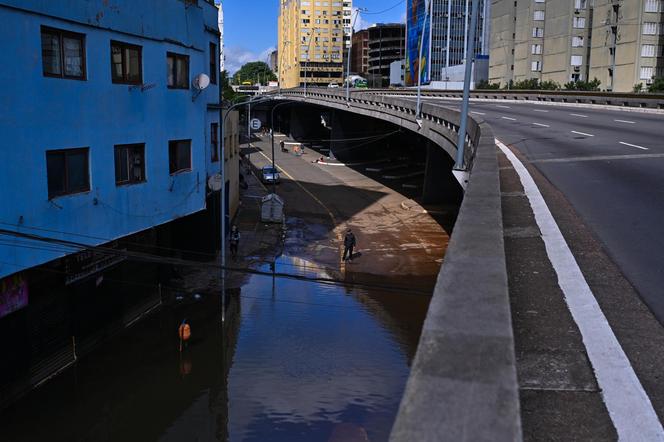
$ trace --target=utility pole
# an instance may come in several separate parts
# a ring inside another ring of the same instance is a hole
[[[347,59],[346,82],[346,101],[349,102],[350,100],[350,71],[351,57],[352,41],[354,33],[354,28],[358,17],[361,12],[365,12],[369,11],[365,8],[356,8],[355,12],[355,16],[352,22],[349,43],[347,53]]]
[[[422,74],[423,71],[422,66],[422,60],[424,41],[425,36],[427,27],[427,19],[433,16],[430,10],[431,9],[434,1],[430,0],[425,3],[425,14],[419,48],[418,71],[417,99],[416,110],[416,120],[421,128],[421,96]],[[428,58],[426,62],[430,63],[430,58]],[[431,25],[430,27],[430,33],[431,31]]]

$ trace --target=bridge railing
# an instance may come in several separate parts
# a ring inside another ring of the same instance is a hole
[[[439,274],[398,414],[390,436],[391,442],[412,441],[474,441],[479,440],[518,441],[522,439],[514,344],[507,281],[497,152],[492,130],[486,122],[474,117],[469,120],[466,142],[471,150],[466,161],[470,171],[469,180],[450,242]],[[343,90],[311,89],[305,99],[303,90],[283,91],[281,99],[305,100],[309,103],[354,112],[390,121],[426,136],[453,155],[456,151],[459,115],[456,111],[429,103],[423,104],[421,126],[416,120],[415,101],[400,97],[380,95],[370,91],[353,93],[347,103]]]

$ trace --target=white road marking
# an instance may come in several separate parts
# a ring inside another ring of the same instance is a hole
[[[569,115],[583,118],[588,118],[588,116],[586,115],[572,113]]]
[[[501,118],[504,119],[512,121],[516,121],[516,119],[514,118],[502,116]]]
[[[507,108],[507,109],[511,108],[510,106],[500,105],[496,105],[496,107],[501,108]]]
[[[664,431],[648,397],[595,298],[533,179],[518,158],[502,143],[496,139],[496,144],[505,154],[518,174],[533,211],[537,223],[542,235],[548,257],[557,275],[559,286],[564,294],[567,305],[581,333],[584,345],[593,368],[607,409],[621,441],[664,441]]]
[[[470,111],[470,113],[475,114],[482,115],[486,115],[486,113],[474,111]]]
[[[528,161],[531,163],[562,163],[575,162],[598,161],[607,161],[630,160],[641,160],[650,158],[659,159],[664,158],[664,154],[626,154],[624,155],[602,155],[592,156],[576,157],[554,158],[549,158],[535,159]]]
[[[550,127],[550,125],[534,122],[532,123],[531,124],[542,127],[548,127],[546,128]]]
[[[616,122],[631,124],[635,124],[635,122],[633,121],[617,119],[613,120]]]
[[[550,112],[547,110],[537,109],[533,109],[534,112],[539,112],[546,113]]]
[[[644,150],[649,150],[648,148],[641,146],[633,144],[620,141],[619,143],[623,145],[624,145],[628,146],[633,147]]]
[[[570,131],[573,133],[585,136],[592,137],[595,135],[591,134],[590,134],[582,132],[574,131]]]

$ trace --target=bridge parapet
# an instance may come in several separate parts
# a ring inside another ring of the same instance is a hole
[[[484,120],[471,118],[468,125],[466,165],[470,173],[468,183],[457,220],[436,285],[406,388],[390,438],[391,442],[412,441],[518,441],[522,439],[516,366],[506,270],[498,164],[493,132]],[[347,103],[344,91],[320,89],[308,90],[306,98],[302,89],[283,91],[281,99],[296,100],[387,120],[425,136],[443,148],[454,159],[460,115],[454,110],[428,103],[423,104],[420,124],[416,118],[416,102],[400,97],[380,95],[370,92],[354,92]]]

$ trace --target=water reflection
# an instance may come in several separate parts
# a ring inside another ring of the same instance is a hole
[[[222,330],[218,295],[205,293],[201,299],[177,302],[130,329],[101,350],[80,361],[75,370],[63,374],[0,415],[1,440],[54,440],[273,441],[387,441],[409,371],[409,365],[427,308],[428,297],[378,291],[264,276],[251,276],[241,290],[229,296],[228,315]],[[176,331],[184,316],[192,326],[192,339],[186,351],[179,355]],[[291,267],[302,263],[282,257],[280,265]]]

